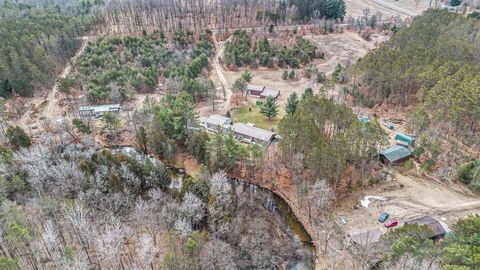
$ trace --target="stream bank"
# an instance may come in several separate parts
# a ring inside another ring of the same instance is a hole
[[[298,258],[286,264],[286,269],[291,270],[308,270],[315,269],[316,259],[316,250],[309,233],[301,222],[297,217],[297,213],[283,197],[281,193],[280,194],[262,186],[251,182],[247,180],[239,180],[233,177],[230,177],[231,190],[235,196],[244,196],[241,194],[255,194],[259,193],[260,196],[267,198],[262,204],[270,211],[281,217],[281,224],[287,231],[290,239],[294,241],[298,247],[296,253],[293,257]],[[168,167],[172,177],[172,181],[169,188],[178,190],[182,189],[183,179],[188,175],[188,171],[172,167]],[[135,158],[146,158],[136,151],[134,147],[128,146],[117,146],[108,149],[115,153],[121,153],[126,154]],[[154,157],[149,156],[150,159],[154,159]]]

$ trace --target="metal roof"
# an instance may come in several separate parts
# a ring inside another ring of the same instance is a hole
[[[386,149],[380,151],[380,155],[386,156],[384,157],[387,158],[389,162],[394,162],[401,159],[411,156],[411,151],[407,148],[403,146],[396,145]]]
[[[271,89],[267,88],[266,87],[260,95],[261,96],[267,97],[270,96],[274,98],[277,98],[279,95],[280,91],[278,90]]]
[[[407,224],[416,224],[420,226],[425,225],[429,226],[429,227],[432,231],[432,237],[443,235],[447,232],[445,230],[444,228],[439,221],[429,216],[425,216],[420,218],[419,218],[405,222]]]
[[[233,131],[241,135],[245,135],[262,141],[268,142],[272,139],[275,134],[275,133],[260,128],[254,127],[253,126],[241,123],[235,123],[233,126]]]
[[[78,109],[81,111],[86,111],[103,112],[107,112],[113,110],[117,110],[121,109],[121,105],[119,104],[105,104],[107,105],[89,106],[82,106]]]
[[[397,133],[395,136],[395,140],[401,141],[405,142],[409,144],[412,143],[413,139],[413,138],[407,135],[401,133]]]
[[[247,90],[258,91],[263,91],[265,87],[263,86],[249,84],[248,86],[247,84]]]
[[[226,117],[224,117],[220,115],[212,115],[207,119],[206,119],[205,123],[217,126],[222,126],[226,124],[230,124],[231,123],[231,119]]]

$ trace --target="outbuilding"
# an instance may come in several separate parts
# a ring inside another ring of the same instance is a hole
[[[399,164],[409,159],[412,155],[412,153],[407,147],[399,145],[395,145],[387,149],[381,150],[380,153],[380,157],[382,162],[387,165],[394,165]]]
[[[409,146],[412,146],[414,142],[414,138],[410,136],[406,135],[402,133],[397,133],[395,136],[395,140],[397,143],[397,144]]]
[[[266,87],[260,95],[261,100],[262,99],[266,99],[268,97],[273,97],[271,98],[275,99],[280,95],[280,91],[278,90],[271,89],[267,88]]]
[[[122,108],[120,104],[106,104],[108,105],[88,106],[81,106],[79,109],[79,114],[81,118],[96,118],[101,117],[104,113],[108,112],[113,113],[118,113],[120,112]]]
[[[273,132],[259,128],[255,127],[251,125],[240,123],[235,123],[233,126],[233,130],[236,137],[242,141],[248,143],[253,143],[261,145],[269,145],[273,141],[275,134]]]
[[[410,220],[405,222],[405,224],[416,224],[419,226],[427,225],[431,230],[432,232],[430,238],[435,239],[437,239],[445,236],[446,232],[445,228],[442,225],[439,221],[435,219],[430,216],[425,216],[416,219]]]
[[[248,85],[247,86],[247,91],[249,95],[260,96],[266,87],[257,85],[250,84]]]

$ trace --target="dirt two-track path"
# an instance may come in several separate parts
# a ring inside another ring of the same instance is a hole
[[[43,111],[39,112],[38,118],[42,118],[48,120],[53,121],[57,119],[62,115],[58,97],[59,79],[65,78],[69,75],[72,70],[73,66],[80,55],[82,55],[88,45],[88,41],[95,37],[85,36],[79,38],[82,42],[81,46],[76,53],[65,66],[59,76],[57,80],[52,88],[48,93],[46,97],[40,97],[33,101],[28,108],[18,120],[16,124],[19,124],[23,126],[27,126],[31,123],[34,123],[33,119],[32,108],[38,108],[46,98],[47,104]]]

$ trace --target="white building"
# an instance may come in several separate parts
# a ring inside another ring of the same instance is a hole
[[[109,105],[88,106],[81,106],[79,109],[79,114],[81,118],[96,118],[101,117],[104,113],[109,112],[114,113],[118,113],[120,112],[122,108],[120,104],[107,104]]]

